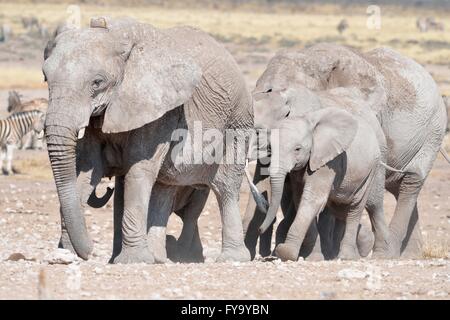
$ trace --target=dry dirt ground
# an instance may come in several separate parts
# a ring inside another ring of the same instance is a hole
[[[450,208],[448,182],[450,178],[450,166],[439,157],[421,195],[419,203],[421,224],[428,255],[442,258],[426,258],[422,260],[384,261],[375,261],[368,259],[352,262],[336,261],[283,263],[278,261],[267,262],[257,261],[246,263],[215,263],[214,258],[220,253],[221,235],[220,217],[214,197],[210,198],[199,222],[206,262],[202,264],[182,264],[169,262],[164,265],[107,265],[111,253],[112,239],[112,209],[109,203],[105,208],[87,211],[87,222],[95,244],[93,258],[88,261],[75,261],[67,265],[47,264],[48,255],[54,251],[59,237],[59,224],[58,203],[53,182],[47,178],[31,178],[24,174],[0,178],[0,299],[35,299],[39,297],[58,299],[134,299],[163,299],[167,298],[186,299],[303,299],[345,299],[349,298],[402,299],[448,299],[450,290],[450,262],[448,258],[448,235],[450,228]],[[172,216],[169,223],[168,233],[178,236],[181,225],[179,218]],[[38,164],[46,159],[46,153],[25,151],[18,158],[33,157]],[[243,212],[248,198],[247,186],[244,181],[241,196],[241,212]],[[5,261],[14,253],[21,253],[27,260]],[[386,211],[392,212],[394,201],[389,195],[386,200]],[[39,275],[42,271],[43,279],[39,293]]]
[[[112,244],[112,208],[110,204],[101,209],[86,211],[88,226],[95,244],[93,257],[88,261],[74,261],[69,264],[48,264],[48,255],[55,251],[59,236],[59,223],[58,202],[45,151],[18,151],[16,166],[22,172],[14,176],[0,176],[0,299],[34,299],[39,298],[62,299],[228,299],[360,299],[450,299],[450,262],[449,258],[450,236],[450,165],[439,155],[419,199],[420,220],[425,244],[425,255],[423,260],[377,261],[366,259],[354,262],[337,261],[282,263],[276,260],[269,262],[256,261],[247,263],[215,263],[214,259],[220,253],[221,239],[221,225],[216,200],[211,196],[199,222],[206,262],[201,264],[178,264],[170,262],[163,265],[108,265]],[[273,52],[228,43],[227,47],[236,58],[248,81],[248,85],[251,89]],[[450,79],[449,66],[427,66],[442,86],[447,86]],[[181,221],[173,215],[169,222],[168,232],[176,236],[180,233]],[[25,99],[47,95],[46,90],[20,90]],[[247,184],[243,181],[241,197],[241,212],[243,215],[249,194]],[[385,207],[389,219],[394,209],[394,199],[387,194]],[[3,90],[0,94],[0,115],[5,115],[7,91]],[[12,261],[7,259],[12,255],[21,253],[27,260]]]

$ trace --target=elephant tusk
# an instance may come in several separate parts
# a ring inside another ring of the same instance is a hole
[[[440,152],[447,162],[450,163],[450,158],[447,154],[444,148],[441,145],[440,150]]]
[[[244,169],[247,180],[250,187],[250,190],[258,208],[267,215],[267,210],[269,206],[268,202],[267,201],[263,195],[261,194],[256,186],[253,182],[251,178],[250,174],[248,170],[248,158],[246,161],[245,169]]]
[[[86,127],[85,129],[85,127],[83,128],[80,130],[79,129],[78,135],[78,139],[82,139],[84,136]]]

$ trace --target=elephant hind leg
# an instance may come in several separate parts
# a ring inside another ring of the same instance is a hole
[[[113,249],[112,255],[109,262],[113,263],[114,259],[119,255],[122,249],[122,222],[124,210],[124,176],[116,176],[115,179],[115,183],[113,203],[113,210],[114,214],[113,221],[114,228],[113,243]]]
[[[408,226],[407,234],[402,242],[401,250],[403,258],[408,259],[419,259],[423,257],[423,240],[420,228],[418,210],[417,205],[416,201]]]
[[[188,263],[193,262],[204,262],[203,249],[199,233],[198,224],[198,219],[205,205],[209,195],[209,189],[205,190],[194,190],[189,198],[188,203],[182,208],[175,212],[182,218],[183,224],[182,230],[179,238],[177,241],[177,256],[175,259],[180,262],[184,262]]]
[[[364,209],[364,202],[366,201],[362,201],[357,204],[348,208],[348,211],[346,215],[344,236],[341,241],[338,258],[345,260],[355,260],[360,258],[359,251],[357,247],[357,239],[358,231],[360,227],[360,221],[362,213]]]
[[[156,263],[165,263],[167,258],[166,241],[166,231],[168,219],[172,211],[173,205],[173,200],[177,191],[177,187],[163,185],[159,183],[155,183],[152,190],[150,202],[148,209],[147,240],[149,250],[153,255]]]
[[[318,221],[318,230],[320,238],[321,252],[322,250],[323,255],[326,260],[334,259],[338,255],[334,251],[334,245],[333,240],[336,217],[332,213],[330,208],[326,207],[319,216]]]
[[[413,235],[413,229],[416,228],[420,229],[418,220],[417,203],[418,196],[421,189],[422,183],[417,182],[415,183],[408,183],[407,180],[401,182],[399,188],[393,190],[392,194],[396,197],[397,202],[393,216],[389,226],[394,253],[394,257],[398,258],[411,239],[406,237]],[[420,237],[419,239],[419,243],[416,243],[417,247],[416,249],[421,252],[421,248]]]

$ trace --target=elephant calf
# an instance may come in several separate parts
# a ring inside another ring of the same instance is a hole
[[[314,219],[325,209],[335,214],[338,219],[346,221],[345,232],[340,245],[339,258],[346,259],[360,258],[356,243],[359,224],[362,212],[367,207],[375,233],[375,253],[378,247],[384,247],[388,241],[389,233],[383,211],[384,169],[381,165],[382,156],[377,136],[372,127],[367,121],[340,108],[331,107],[314,111],[302,116],[287,118],[280,121],[276,127],[279,128],[277,137],[275,128],[271,133],[271,150],[270,181],[272,190],[271,201],[266,218],[260,228],[262,234],[273,222],[281,201],[286,174],[290,173],[295,202],[299,204],[297,213],[290,227],[285,241],[276,247],[275,254],[283,260],[297,260],[299,251],[309,227]]]

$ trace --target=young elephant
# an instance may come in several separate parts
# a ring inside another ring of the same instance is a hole
[[[375,247],[387,243],[388,231],[383,212],[384,170],[381,166],[381,154],[376,134],[370,125],[361,118],[341,109],[332,107],[311,112],[306,115],[283,119],[276,127],[280,129],[276,138],[276,130],[272,130],[271,137],[272,155],[270,169],[270,179],[272,190],[271,201],[266,218],[260,229],[262,233],[270,226],[280,205],[286,175],[290,173],[291,178],[296,180],[292,186],[297,188],[293,193],[300,201],[297,213],[289,229],[285,242],[278,245],[275,250],[276,255],[283,260],[297,260],[299,251],[306,233],[314,218],[325,209],[334,213],[339,220],[346,220],[345,232],[340,245],[339,258],[346,259],[355,259],[359,257],[356,241],[360,219],[369,197],[372,204],[378,206],[377,210],[370,210],[376,240]],[[377,174],[379,170],[383,170],[383,174]]]

